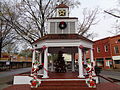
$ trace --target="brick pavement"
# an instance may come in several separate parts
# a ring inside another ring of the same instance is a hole
[[[107,82],[103,82],[105,83],[101,83],[97,85],[97,90],[120,90],[120,85],[118,85],[113,83]]]
[[[97,90],[120,90],[120,85],[119,85],[112,83],[108,82],[104,82],[97,85]],[[30,85],[12,85],[14,86],[10,86],[2,90],[31,90]],[[60,90],[60,89],[59,88],[59,90]],[[62,88],[62,90],[63,90],[63,89]]]

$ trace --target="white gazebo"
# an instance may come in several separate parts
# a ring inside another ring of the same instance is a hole
[[[34,64],[37,60],[39,63],[39,64],[43,65],[43,72],[39,71],[37,75],[42,75],[42,78],[45,79],[50,78],[49,73],[52,72],[54,73],[54,66],[52,61],[52,65],[50,70],[49,67],[48,55],[56,54],[60,51],[62,51],[64,53],[71,54],[72,56],[71,60],[72,64],[72,72],[75,72],[75,54],[78,53],[78,67],[77,72],[78,74],[77,79],[82,79],[86,80],[85,73],[84,64],[87,64],[86,57],[86,51],[89,51],[90,53],[90,64],[92,67],[91,75],[95,77],[94,68],[95,65],[93,57],[93,41],[90,40],[78,34],[78,29],[77,31],[78,25],[78,18],[74,17],[69,17],[69,7],[64,4],[61,4],[56,7],[56,12],[53,18],[48,18],[47,21],[47,29],[44,31],[48,33],[44,36],[40,38],[34,42],[33,43],[33,51],[32,64],[32,68],[34,68]],[[24,81],[26,79],[20,79],[20,77],[15,77],[15,84],[20,82],[19,81],[19,80],[23,80]],[[30,79],[26,82],[29,82],[31,77],[26,77]],[[90,69],[88,66],[87,70]],[[95,78],[96,80],[97,81],[98,81],[97,78]],[[64,72],[67,73],[69,72]],[[24,75],[23,77],[25,78]]]
[[[39,55],[40,59],[39,57],[39,61],[42,65],[43,61],[42,58],[41,58],[44,53],[44,69],[43,78],[49,78],[48,73],[48,53],[52,54],[56,53],[56,54],[60,51],[73,55],[76,53],[78,53],[79,57],[78,62],[79,68],[78,72],[79,70],[79,76],[77,77],[82,78],[84,78],[83,73],[83,62],[87,62],[85,61],[86,59],[86,54],[85,52],[89,50],[90,52],[90,61],[94,63],[93,56],[93,42],[88,39],[87,39],[84,37],[77,34],[49,34],[39,39],[35,42],[32,44],[34,45],[33,56],[32,63],[36,62],[35,61],[35,56],[36,54],[34,53],[38,52],[40,53]],[[75,66],[74,61],[76,59],[72,58],[72,71],[74,71],[74,64]],[[84,59],[83,61],[83,57],[84,55]]]

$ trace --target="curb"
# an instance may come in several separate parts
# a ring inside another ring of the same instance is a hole
[[[112,83],[113,83],[115,82],[111,79],[102,75],[97,75],[102,78],[103,78],[108,81]]]

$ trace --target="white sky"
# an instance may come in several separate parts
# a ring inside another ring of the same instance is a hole
[[[117,7],[118,3],[117,1],[119,0],[78,0],[81,2],[81,6],[80,4],[79,8],[75,8],[75,9],[71,11],[71,15],[70,16],[78,17],[79,19],[80,20],[82,16],[82,12],[83,8],[93,9],[99,7],[100,13],[99,11],[99,15],[97,15],[97,19],[101,20],[99,22],[99,23],[94,26],[91,27],[91,31],[93,31],[99,35],[93,40],[96,40],[111,36],[113,35],[107,31],[114,30],[113,27],[112,29],[114,23],[116,22],[116,18],[113,17],[105,13],[104,14],[104,10],[109,10],[114,8]]]

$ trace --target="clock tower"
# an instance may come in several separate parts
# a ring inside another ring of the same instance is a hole
[[[48,31],[47,29],[48,34],[76,34],[77,32],[78,18],[74,17],[69,17],[69,7],[66,5],[62,3],[63,4],[59,4],[56,8],[56,10],[55,17],[50,18],[49,17],[47,22],[48,26]]]

